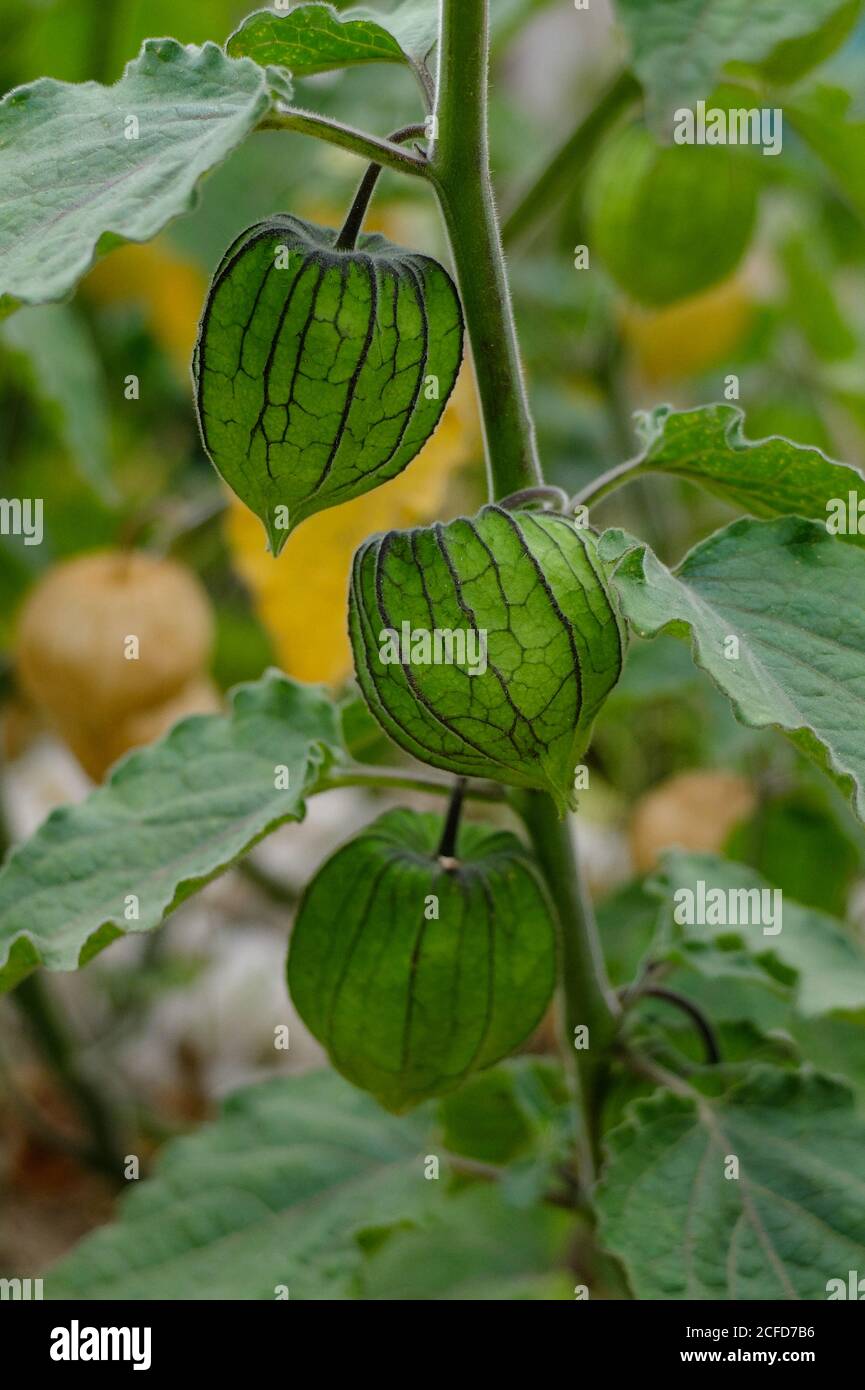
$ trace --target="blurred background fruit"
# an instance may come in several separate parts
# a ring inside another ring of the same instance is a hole
[[[217,695],[205,675],[213,640],[213,620],[209,599],[197,576],[177,562],[142,552],[114,550],[83,555],[51,569],[29,595],[20,615],[15,662],[23,690],[54,724],[89,774],[98,780],[119,754],[163,731],[178,714],[214,709]]]

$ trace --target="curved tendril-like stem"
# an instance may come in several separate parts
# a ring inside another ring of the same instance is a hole
[[[335,248],[339,250],[353,250],[362,226],[371,199],[383,167],[381,163],[372,162],[368,167],[361,181],[341,230],[335,243]],[[422,138],[426,136],[426,126],[414,124],[399,129],[388,137],[388,142],[396,146],[412,138]]]
[[[711,1022],[694,1002],[678,992],[662,986],[647,985],[638,986],[636,990],[623,992],[623,1002],[629,1007],[637,1003],[644,997],[658,998],[683,1012],[694,1024],[704,1044],[707,1062],[711,1065],[717,1065],[723,1060],[717,1036]]]

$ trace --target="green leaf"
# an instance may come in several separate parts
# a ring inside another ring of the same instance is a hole
[[[0,340],[9,352],[26,359],[32,391],[46,403],[62,438],[82,477],[107,501],[114,500],[115,492],[111,479],[109,460],[108,410],[103,372],[91,338],[82,320],[65,305],[49,305],[39,308],[22,310],[0,328]]]
[[[369,1300],[524,1301],[553,1301],[573,1299],[574,1278],[566,1268],[568,1244],[575,1231],[572,1213],[538,1205],[521,1211],[506,1203],[498,1186],[485,1184],[473,1186],[451,1198],[427,1227],[395,1231],[365,1264],[362,1280],[362,1297]]]
[[[865,1010],[844,1014],[835,1014],[814,1018],[795,1017],[791,1020],[790,1031],[800,1051],[816,1069],[841,1077],[856,1091],[859,1114],[865,1114]]]
[[[681,412],[664,405],[638,415],[637,426],[643,445],[640,457],[609,478],[609,482],[594,493],[593,501],[634,478],[651,473],[663,473],[698,484],[727,502],[759,517],[798,515],[846,527],[838,532],[839,537],[859,546],[865,544],[865,530],[859,534],[857,501],[853,505],[851,529],[849,496],[852,491],[865,503],[865,477],[856,468],[831,460],[817,448],[799,445],[779,436],[751,442],[744,435],[745,412],[735,406],[719,403]]]
[[[802,70],[801,49],[796,50],[800,60],[793,64],[790,52],[781,47],[790,41],[807,37],[813,62],[819,62],[830,50],[823,42],[815,43],[813,37],[840,15],[846,23],[851,7],[850,0],[674,0],[617,0],[617,9],[631,44],[634,69],[643,83],[655,124],[667,126],[675,108],[694,104],[697,99],[708,97],[728,63],[738,62],[752,65],[771,58],[780,49],[772,75],[780,79],[786,71],[797,77]]]
[[[124,932],[142,932],[159,925],[165,915],[282,822],[303,818],[305,796],[317,781],[338,743],[337,712],[317,687],[304,687],[272,671],[257,683],[236,689],[230,715],[195,716],[182,721],[160,742],[129,754],[83,803],[56,809],[31,839],[12,852],[0,874],[0,988],[8,989],[39,963],[53,970],[73,970]],[[134,895],[138,916],[129,918],[130,895]]]
[[[663,867],[648,887],[662,902],[659,930],[651,954],[676,961],[704,974],[743,978],[743,954],[752,957],[755,971],[764,972],[768,987],[785,985],[799,1014],[810,1016],[865,1008],[865,952],[839,921],[822,912],[802,906],[785,896],[764,898],[770,909],[780,909],[768,932],[765,923],[731,924],[725,921],[691,925],[677,922],[677,904],[696,902],[700,882],[706,895],[720,891],[738,915],[746,893],[751,893],[751,904],[757,906],[756,892],[762,895],[776,893],[766,879],[748,867],[714,856],[672,852],[664,857]],[[705,917],[714,916],[710,908]]]
[[[5,190],[0,222],[0,305],[8,310],[17,301],[35,304],[64,298],[91,265],[98,252],[123,240],[146,241],[175,217],[192,209],[196,184],[207,171],[226,157],[256,125],[271,105],[268,74],[249,60],[231,60],[213,43],[188,48],[171,39],[149,39],[118,83],[108,87],[95,83],[69,84],[45,78],[14,90],[0,102],[0,182]],[[287,94],[286,80],[274,74],[281,95]]]
[[[421,1121],[395,1121],[329,1071],[297,1077],[273,1079],[230,1096],[216,1122],[168,1145],[161,1153],[152,1179],[132,1185],[115,1223],[88,1237],[44,1279],[47,1298],[146,1300],[154,1299],[275,1300],[279,1286],[287,1286],[291,1301],[351,1298],[363,1265],[363,1235],[421,1218],[444,1184],[424,1181],[425,1128]]]
[[[752,237],[757,209],[757,182],[753,157],[736,150],[694,145],[659,146],[644,126],[632,125],[614,131],[591,166],[586,189],[590,244],[617,283],[641,304],[658,308],[698,293],[728,276],[738,264]]]
[[[812,234],[802,233],[789,236],[780,248],[780,257],[787,283],[788,307],[791,318],[816,356],[823,361],[832,362],[849,358],[858,350],[858,339],[837,301],[832,282],[832,268],[820,254]]]
[[[848,1270],[865,1268],[865,1127],[854,1113],[852,1092],[827,1077],[759,1066],[721,1095],[675,1095],[665,1092],[633,1104],[624,1123],[608,1136],[609,1158],[598,1199],[601,1240],[623,1262],[635,1295],[641,1299],[749,1300],[826,1299],[829,1279],[847,1279]],[[738,1179],[724,1176],[731,1155],[740,1161]]]
[[[786,733],[800,750],[816,760],[851,798],[859,819],[865,819],[865,746],[860,735],[865,721],[865,556],[855,547],[841,543],[818,525],[795,517],[772,522],[738,521],[697,545],[672,573],[645,546],[619,531],[608,531],[600,540],[600,552],[626,616],[641,636],[650,637],[666,630],[691,641],[693,657],[731,700],[737,719],[752,728],[775,727]]]
[[[820,85],[811,90],[797,95],[785,105],[785,116],[823,162],[838,192],[860,218],[865,220],[865,121],[848,119],[852,96],[843,89]]]
[[[598,569],[594,538],[563,517],[488,506],[474,518],[371,538],[355,554],[350,595],[350,630],[359,684],[371,709],[395,743],[419,759],[445,770],[550,791],[562,812],[573,799],[574,770],[587,745],[596,714],[621,673],[624,640],[617,612]]]
[[[363,6],[339,13],[329,4],[300,4],[281,15],[269,10],[260,10],[247,17],[227,42],[226,51],[233,57],[248,56],[262,65],[271,64],[288,69],[295,77],[304,77],[344,67],[381,62],[406,63],[418,70],[437,41],[439,16],[436,0],[406,0],[393,11],[385,14]]]
[[[456,1090],[442,1099],[439,1110],[445,1147],[451,1152],[484,1163],[504,1165],[524,1158],[541,1145],[550,1128],[558,1128],[560,1112],[571,1100],[561,1065],[547,1059],[517,1057],[486,1072],[472,1076]]]
[[[513,835],[470,824],[462,828],[454,854],[438,855],[443,825],[439,817],[392,810],[339,850],[321,868],[306,889],[293,930],[288,971],[291,997],[306,1026],[328,1050],[335,1067],[356,1085],[372,1092],[388,1109],[402,1110],[459,1085],[471,1072],[494,1064],[523,1041],[542,1017],[556,981],[556,935],[554,915],[544,888],[521,844]]]
[[[207,452],[225,480],[264,523],[272,553],[278,555],[292,530],[313,513],[359,496],[402,472],[436,429],[459,372],[463,347],[462,314],[457,292],[446,270],[432,259],[394,246],[379,235],[361,236],[356,250],[337,247],[337,232],[279,214],[246,230],[229,248],[215,274],[203,312],[193,363],[199,423]]]

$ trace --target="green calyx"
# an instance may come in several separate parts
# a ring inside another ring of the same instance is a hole
[[[448,273],[433,259],[396,247],[379,235],[362,235],[353,249],[338,248],[337,232],[279,214],[246,230],[229,248],[216,271],[202,315],[193,362],[198,418],[204,447],[221,476],[264,523],[271,552],[277,556],[292,530],[310,515],[360,495],[396,476],[409,464],[435,430],[458,374],[463,351],[463,324],[458,296]]]
[[[562,515],[505,510],[492,504],[471,519],[372,537],[355,554],[350,592],[350,631],[358,680],[369,707],[394,742],[420,760],[447,771],[551,793],[561,813],[575,804],[574,773],[587,746],[596,714],[621,672],[625,635],[598,561],[595,538]]]
[[[513,835],[470,824],[461,828],[454,857],[439,857],[442,818],[401,810],[388,812],[324,864],[305,892],[292,935],[288,967],[290,994],[306,1026],[327,1049],[334,1066],[352,1083],[374,1094],[387,1109],[400,1112],[427,1098],[454,1089],[470,1074],[495,1063],[525,1040],[542,1017],[552,994],[556,971],[555,918],[546,893],[525,849]]]

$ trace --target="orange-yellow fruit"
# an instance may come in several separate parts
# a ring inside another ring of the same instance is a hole
[[[96,738],[73,721],[65,721],[61,728],[64,740],[93,781],[101,781],[108,769],[128,751],[151,743],[162,737],[180,720],[190,715],[216,713],[222,708],[220,692],[207,676],[195,676],[187,685],[165,702],[133,712],[118,721],[103,727]]]
[[[741,277],[735,276],[706,291],[661,309],[642,309],[634,304],[623,311],[621,323],[623,336],[631,348],[641,375],[650,383],[680,379],[703,372],[729,356],[735,349],[748,329],[753,313],[753,304]]]
[[[100,749],[117,736],[122,722],[174,700],[205,671],[213,639],[213,622],[209,600],[197,577],[175,562],[140,552],[103,551],[81,556],[52,568],[28,596],[19,619],[16,665],[23,690],[51,719],[87,767],[102,761],[86,750]]]
[[[84,282],[84,293],[98,304],[131,303],[140,305],[153,338],[172,360],[179,376],[188,383],[189,366],[203,300],[206,294],[208,280],[199,266],[178,254],[166,239],[144,244],[130,243],[114,251],[96,264]]]
[[[642,874],[655,867],[663,851],[674,847],[695,852],[716,852],[721,850],[732,828],[752,813],[757,801],[752,787],[740,776],[719,770],[694,770],[672,777],[644,796],[637,805],[630,828],[630,842],[635,868]]]

